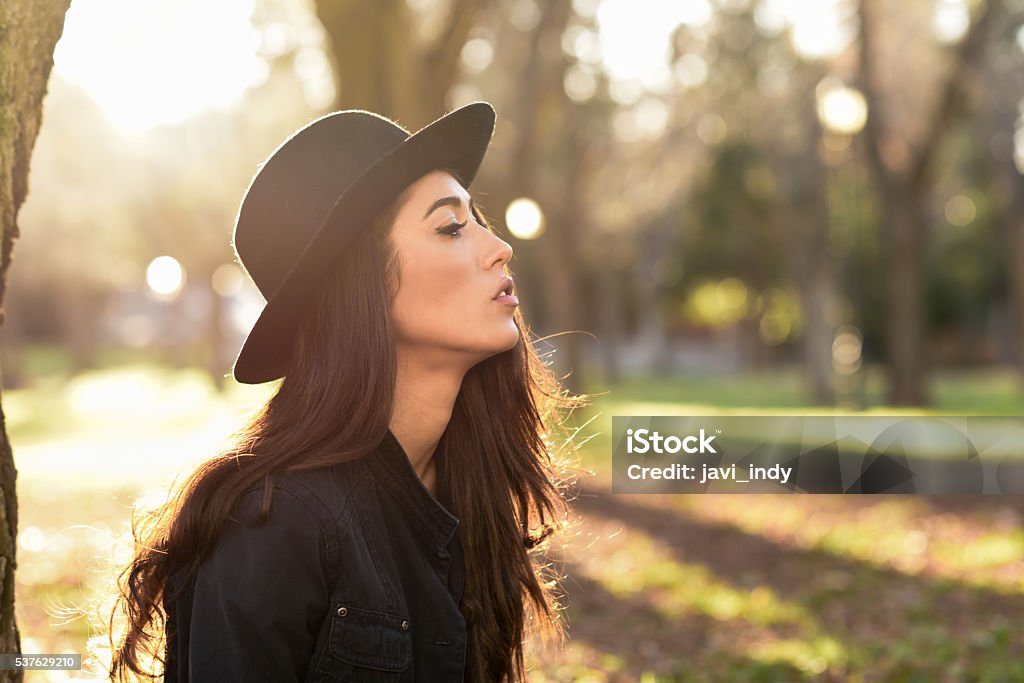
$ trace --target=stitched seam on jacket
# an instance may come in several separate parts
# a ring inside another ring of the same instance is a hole
[[[321,564],[331,586],[336,585],[338,578],[336,570],[339,558],[334,556],[341,545],[341,538],[347,531],[351,523],[352,495],[345,495],[342,499],[345,506],[337,516],[332,515],[329,507],[318,492],[311,487],[293,477],[289,477],[274,486],[286,491],[301,502],[315,519],[320,530],[323,543],[320,556]],[[309,503],[315,501],[318,510],[313,510]],[[288,487],[301,488],[301,492],[293,490]]]

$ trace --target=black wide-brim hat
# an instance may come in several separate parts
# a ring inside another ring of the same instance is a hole
[[[489,103],[475,102],[452,111],[412,134],[396,123],[371,111],[349,110],[330,113],[299,129],[278,147],[261,166],[245,193],[234,227],[233,244],[236,256],[267,302],[242,347],[233,367],[234,378],[240,383],[257,384],[283,377],[303,306],[348,243],[411,184],[434,169],[449,168],[468,189],[488,147],[494,128],[495,112]]]

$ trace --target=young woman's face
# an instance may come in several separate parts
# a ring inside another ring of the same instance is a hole
[[[410,186],[406,200],[399,210],[389,235],[398,258],[399,279],[391,311],[398,347],[432,355],[438,360],[455,353],[463,361],[474,363],[513,347],[520,338],[513,317],[517,301],[509,297],[496,298],[507,278],[503,268],[513,254],[512,247],[476,221],[471,197],[454,176],[445,171],[432,171]]]

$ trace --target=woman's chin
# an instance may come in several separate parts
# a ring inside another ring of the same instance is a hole
[[[520,336],[518,328],[514,328],[511,332],[499,336],[492,340],[494,343],[489,343],[483,351],[484,357],[490,357],[507,351],[513,348],[518,344]]]
[[[507,343],[501,351],[506,351],[513,348],[518,344],[520,337],[520,333],[518,328],[513,323],[512,329],[508,336]]]

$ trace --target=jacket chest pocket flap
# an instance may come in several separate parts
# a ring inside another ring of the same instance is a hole
[[[403,672],[409,667],[412,657],[411,627],[408,621],[402,617],[383,612],[355,607],[345,604],[337,604],[334,608],[328,645],[328,656],[321,659],[322,672],[340,680],[381,683],[401,680]]]

